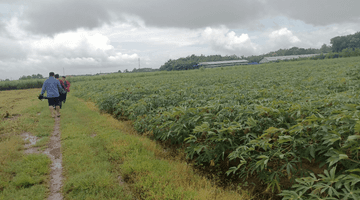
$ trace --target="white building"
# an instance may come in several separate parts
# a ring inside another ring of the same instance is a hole
[[[210,68],[226,66],[243,65],[249,64],[247,60],[229,60],[227,61],[222,61],[206,62],[202,62],[197,65],[202,66],[207,68]]]
[[[260,63],[274,62],[280,60],[289,60],[301,58],[311,57],[316,56],[321,54],[305,54],[303,55],[295,55],[283,56],[269,57],[265,57],[258,63],[262,64]]]

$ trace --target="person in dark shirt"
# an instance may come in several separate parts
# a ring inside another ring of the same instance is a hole
[[[59,89],[57,88],[61,88],[60,82],[54,78],[54,72],[50,72],[49,74],[49,78],[44,82],[42,87],[41,94],[39,95],[44,95],[45,91],[47,92],[47,95],[50,112],[53,118],[54,117],[60,117],[60,107],[59,102],[60,104],[59,93]],[[54,108],[55,105],[55,110]]]
[[[59,93],[59,98],[60,102],[59,103],[60,109],[62,109],[62,103],[64,98],[64,94],[60,93],[60,90]],[[61,86],[63,87],[61,83],[61,80],[59,78],[59,74],[55,74],[55,79],[59,81]]]
[[[67,93],[63,94],[62,102],[65,103],[66,101],[68,91],[69,93],[70,91],[70,82],[66,80],[66,76],[62,76],[62,80],[58,80],[60,81],[60,83],[66,92]]]

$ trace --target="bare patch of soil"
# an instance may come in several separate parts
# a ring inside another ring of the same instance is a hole
[[[62,179],[63,179],[62,172],[63,167],[62,166],[61,140],[60,137],[60,118],[55,118],[55,123],[54,130],[50,138],[50,141],[47,149],[42,152],[40,152],[38,147],[32,147],[38,141],[37,137],[28,132],[21,134],[21,136],[24,140],[29,142],[24,145],[25,154],[42,153],[48,156],[52,160],[50,178],[51,176],[50,185],[50,194],[47,200],[62,200],[63,198],[62,193],[61,195]]]
[[[22,139],[23,138],[25,142],[27,141],[30,143],[26,143],[24,146],[25,152],[24,150],[25,154],[34,154],[39,153],[38,149],[40,148],[36,147],[31,147],[34,145],[35,145],[38,140],[39,139],[35,136],[31,135],[31,133],[27,132],[23,133],[21,135]]]
[[[5,115],[3,116],[3,120],[16,120],[22,115],[18,114],[10,114],[6,111]]]
[[[62,179],[63,179],[62,172],[62,155],[61,151],[60,126],[60,118],[55,118],[55,124],[53,133],[51,136],[49,146],[44,152],[44,154],[48,155],[52,161],[51,168],[51,172],[50,177],[51,175],[50,186],[50,194],[48,198],[50,200],[62,200],[63,198],[62,193],[61,195]]]

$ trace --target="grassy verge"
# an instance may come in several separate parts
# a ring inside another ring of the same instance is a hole
[[[49,169],[50,160],[46,155],[40,154],[33,154],[25,155],[23,151],[24,141],[20,134],[27,132],[37,136],[43,142],[36,145],[41,146],[46,146],[47,136],[52,132],[53,128],[54,120],[49,118],[49,112],[46,103],[38,101],[35,94],[39,93],[39,89],[30,89],[32,90],[0,91],[0,181],[0,199],[45,199],[48,192],[48,184],[50,168]]]
[[[195,174],[190,166],[175,159],[165,159],[166,155],[163,149],[153,141],[147,138],[136,135],[124,133],[126,127],[125,123],[117,121],[108,115],[100,115],[93,104],[80,101],[74,97],[70,96],[66,103],[62,112],[61,127],[63,146],[63,163],[66,179],[64,185],[64,189],[65,197],[69,199],[81,199],[94,198],[99,199],[112,198],[163,199],[251,199],[245,192],[233,191],[226,191],[215,186],[215,184],[206,179]],[[132,196],[126,192],[125,184],[131,190]],[[123,179],[127,184],[121,183]]]
[[[83,103],[70,96],[67,101],[63,106],[61,120],[61,134],[62,144],[64,180],[63,191],[65,199],[132,199],[131,195],[127,193],[119,183],[117,173],[114,172],[114,168],[109,159],[109,155],[105,148],[107,141],[101,138],[107,135],[120,134],[115,130],[106,128],[102,122],[103,120],[101,116],[87,108]]]

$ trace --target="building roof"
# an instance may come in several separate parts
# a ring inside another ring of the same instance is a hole
[[[246,60],[229,60],[227,61],[222,61],[206,62],[202,62],[198,64],[201,65],[215,65],[224,64],[228,64],[243,63],[248,63],[248,61]]]
[[[281,56],[269,57],[265,57],[258,63],[274,62],[272,61],[283,60],[288,60],[302,58],[306,57],[310,57],[319,55],[321,54],[305,54],[303,55],[297,55]]]

